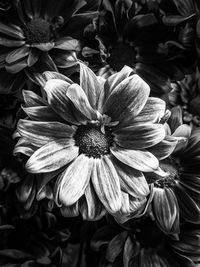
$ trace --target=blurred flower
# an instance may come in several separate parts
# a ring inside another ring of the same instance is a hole
[[[102,76],[107,77],[115,72],[120,70],[125,65],[132,67],[136,73],[142,77],[149,85],[154,95],[159,95],[171,91],[170,79],[175,80],[179,80],[183,78],[185,73],[191,64],[192,56],[186,58],[183,47],[179,45],[174,36],[174,28],[166,27],[158,18],[163,15],[154,13],[150,10],[141,9],[135,1],[111,1],[102,1],[99,11],[99,16],[93,20],[93,23],[88,25],[85,30],[85,46],[82,50],[83,57],[89,62],[89,66]]]
[[[193,226],[186,225],[181,227],[179,240],[175,240],[166,235],[157,227],[155,223],[148,218],[137,221],[133,220],[128,222],[124,227],[105,226],[97,231],[92,240],[91,245],[94,250],[99,250],[101,247],[101,259],[100,266],[122,266],[126,267],[130,266],[145,267],[149,267],[153,266],[160,267],[169,267],[173,266],[180,267],[196,267],[195,262],[199,260],[200,245],[199,241],[200,235],[200,228],[193,229]]]
[[[21,137],[15,149],[15,153],[22,153],[30,157],[26,164],[27,171],[31,173],[45,173],[49,176],[43,179],[45,185],[54,177],[58,176],[54,185],[54,197],[58,205],[62,205],[63,211],[69,213],[68,208],[77,210],[78,201],[82,202],[81,197],[83,196],[84,217],[91,219],[99,218],[102,211],[101,202],[109,213],[116,213],[125,210],[127,214],[130,210],[129,197],[133,198],[132,208],[139,206],[138,202],[143,201],[149,193],[149,188],[142,172],[159,172],[159,163],[157,159],[149,150],[163,140],[165,136],[164,126],[159,122],[165,113],[165,102],[157,98],[149,97],[150,87],[137,75],[132,73],[132,68],[126,67],[106,80],[97,76],[88,68],[80,63],[80,85],[74,83],[68,78],[58,73],[50,72],[45,73],[47,81],[44,87],[44,93],[48,99],[44,99],[30,91],[23,91],[25,103],[23,108],[29,118],[18,122],[18,132]]]
[[[56,70],[71,67],[77,64],[77,60],[76,56],[80,49],[80,42],[71,36],[81,37],[81,29],[88,24],[92,16],[93,18],[95,12],[87,13],[81,8],[87,4],[84,0],[78,1],[60,1],[57,3],[54,1],[30,1],[14,0],[14,4],[16,9],[16,14],[11,18],[9,22],[4,23],[4,18],[0,23],[0,43],[1,71],[0,73],[2,89],[0,92],[5,93],[9,93],[14,90],[18,89],[15,85],[16,82],[20,83],[18,87],[23,86],[24,77],[22,72],[24,69],[27,75],[32,79],[37,81],[44,70]],[[79,9],[83,10],[78,15]],[[10,77],[11,81],[7,81]]]
[[[156,157],[160,159],[160,166],[166,173],[166,177],[159,177],[159,175],[152,174],[146,176],[147,181],[154,184],[154,194],[152,202],[153,208],[153,213],[158,224],[162,231],[166,232],[168,234],[178,234],[179,230],[180,220],[199,224],[200,218],[200,204],[199,200],[200,172],[199,168],[200,160],[199,162],[200,137],[198,128],[193,130],[187,125],[181,123],[182,117],[180,116],[179,108],[177,107],[172,110],[172,116],[168,122],[171,127],[168,126],[167,131],[172,131],[172,137],[174,136],[185,139],[178,143],[170,139],[170,135],[167,135],[165,139],[161,142],[165,143],[165,150],[166,154],[164,156],[159,147],[160,143],[155,150],[155,146],[151,151]]]
[[[61,266],[62,262],[62,248],[67,245],[66,241],[69,239],[70,234],[67,228],[61,229],[54,214],[47,210],[41,209],[35,216],[28,220],[21,220],[18,218],[14,225],[14,228],[11,230],[3,229],[5,230],[0,232],[1,238],[4,233],[4,241],[3,247],[0,241],[0,262],[1,266],[35,266],[39,267],[46,266],[57,267]],[[7,233],[6,237],[5,235],[6,231]]]
[[[169,104],[173,107],[179,105],[179,106],[182,110],[182,116],[183,122],[188,124],[192,127],[196,126],[200,126],[200,111],[199,107],[200,105],[200,74],[198,70],[199,69],[195,69],[190,75],[186,75],[186,77],[182,80],[176,83],[171,84],[173,88],[169,95],[168,94]]]

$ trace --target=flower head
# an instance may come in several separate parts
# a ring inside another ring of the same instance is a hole
[[[200,231],[199,227],[195,230],[193,225],[182,225],[179,239],[173,239],[161,232],[156,223],[148,218],[144,218],[141,220],[130,220],[127,224],[120,227],[113,224],[105,226],[97,230],[93,237],[91,244],[93,249],[101,252],[100,266],[128,266],[149,267],[153,266],[162,267],[160,266],[168,267],[175,266],[179,267],[184,266],[196,266],[195,264],[199,259],[199,250],[200,248],[199,243]]]
[[[150,87],[137,75],[132,73],[132,68],[126,67],[106,80],[97,76],[88,68],[80,63],[80,85],[73,82],[61,74],[49,72],[45,73],[47,81],[44,87],[46,100],[30,91],[23,91],[25,103],[23,108],[29,118],[20,120],[18,124],[18,132],[22,136],[14,151],[23,153],[30,157],[26,164],[27,171],[33,173],[51,173],[52,177],[58,175],[54,185],[55,199],[58,204],[64,207],[73,206],[83,195],[90,209],[95,210],[95,203],[101,202],[108,212],[113,213],[119,212],[124,204],[129,212],[129,195],[137,200],[145,198],[149,193],[149,188],[142,172],[157,172],[159,165],[158,159],[148,150],[163,140],[165,136],[164,126],[159,122],[165,111],[165,103],[160,99],[149,97]]]
[[[160,156],[160,167],[165,171],[166,176],[161,178],[161,177],[153,175],[149,177],[145,176],[149,182],[154,184],[153,212],[158,224],[164,232],[174,234],[179,233],[179,225],[184,221],[186,221],[198,224],[200,219],[200,211],[199,200],[197,196],[199,193],[199,151],[200,144],[199,133],[199,128],[191,130],[190,126],[181,123],[182,119],[182,114],[179,107],[177,107],[172,110],[172,114],[171,118],[168,122],[168,131],[172,132],[172,137],[184,138],[178,142],[173,142],[173,140],[164,140],[166,147],[166,151],[168,151],[168,155],[162,156],[162,152],[158,150],[150,151],[159,158]]]
[[[7,85],[3,92],[7,89],[10,91],[16,88],[14,84],[5,84],[4,79],[8,80],[10,75],[12,79],[18,80],[21,76],[24,70],[29,77],[37,82],[38,78],[38,75],[41,76],[43,71],[48,70],[53,70],[58,71],[58,68],[64,69],[77,65],[77,54],[80,50],[80,42],[76,38],[81,38],[81,29],[89,23],[90,19],[94,17],[95,12],[84,13],[77,13],[87,3],[83,0],[79,1],[59,1],[59,3],[55,3],[55,1],[39,1],[41,2],[33,1],[14,1],[16,12],[12,21],[6,22],[4,18],[0,22],[0,41],[1,69],[2,85]]]
[[[85,30],[85,46],[82,50],[82,54],[96,72],[103,77],[107,77],[117,71],[121,70],[124,65],[132,67],[136,73],[142,77],[149,85],[154,95],[161,95],[171,90],[170,79],[175,80],[183,78],[187,63],[185,59],[184,51],[173,36],[174,32],[174,27],[166,27],[159,18],[162,18],[162,13],[156,12],[154,13],[150,10],[142,8],[138,5],[138,1],[113,1],[101,1],[98,18],[94,19],[92,24],[88,25]]]

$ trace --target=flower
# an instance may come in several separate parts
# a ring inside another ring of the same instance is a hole
[[[199,260],[200,242],[199,244],[200,232],[199,227],[195,229],[193,225],[182,225],[179,239],[173,239],[161,232],[155,223],[155,222],[146,217],[141,220],[132,220],[128,222],[128,224],[120,226],[111,225],[107,225],[101,228],[95,233],[91,242],[92,248],[98,251],[101,247],[101,257],[100,266],[128,266],[149,267],[153,266],[160,267],[168,267],[175,266],[179,267],[186,266],[196,267],[195,263]]]
[[[102,1],[99,10],[99,16],[93,20],[93,23],[88,25],[85,30],[85,45],[82,50],[82,54],[89,63],[89,66],[93,69],[100,75],[107,77],[115,72],[120,70],[125,65],[132,67],[136,73],[142,77],[149,85],[154,95],[161,95],[171,90],[170,79],[175,80],[179,80],[183,78],[185,73],[192,63],[187,61],[193,57],[191,56],[186,59],[185,51],[178,43],[174,37],[174,27],[165,27],[161,20],[162,13],[157,14],[139,7],[135,1],[111,1]]]
[[[172,107],[174,107],[178,105],[182,110],[183,122],[188,124],[192,126],[190,127],[200,126],[200,114],[199,107],[200,101],[199,84],[200,79],[199,81],[200,76],[197,68],[192,74],[188,75],[186,75],[184,79],[175,83],[172,84],[173,89],[172,90],[169,94],[168,96],[169,102]]]
[[[60,1],[57,3],[54,1],[39,1],[29,1],[15,0],[14,5],[16,9],[16,13],[13,17],[13,21],[6,22],[2,19],[0,22],[0,37],[1,73],[1,84],[4,89],[0,90],[4,93],[8,93],[18,89],[12,81],[16,79],[15,83],[20,79],[20,87],[24,80],[23,69],[31,79],[38,81],[38,80],[44,70],[53,70],[64,69],[77,65],[77,54],[80,50],[80,42],[71,36],[74,36],[80,39],[81,37],[81,29],[88,24],[92,16],[94,17],[95,12],[84,13],[85,11],[82,7],[86,5],[87,7],[85,0],[77,1]],[[12,82],[4,82],[10,78]],[[82,8],[82,12],[78,13],[81,8]]]
[[[99,216],[99,200],[107,211],[113,214],[119,212],[125,205],[125,210],[129,212],[129,196],[142,201],[149,193],[149,188],[142,172],[156,172],[160,169],[158,159],[148,150],[163,140],[165,136],[164,126],[158,122],[165,113],[165,102],[159,98],[149,97],[150,87],[137,75],[132,73],[132,69],[126,66],[119,72],[106,79],[97,76],[88,68],[84,64],[80,64],[80,85],[74,83],[68,78],[58,73],[48,72],[44,74],[48,80],[43,88],[46,99],[41,97],[30,91],[23,91],[25,103],[23,109],[29,117],[18,121],[18,132],[21,137],[15,149],[15,153],[25,153],[29,158],[25,166],[27,171],[31,173],[44,173],[49,174],[45,184],[57,175],[57,179],[54,183],[54,197],[57,204],[63,207],[73,207],[83,197],[87,209],[92,213],[94,218]]]
[[[182,115],[178,106],[172,110],[172,114],[171,118],[168,122],[171,127],[171,130],[168,125],[168,131],[173,132],[172,136],[183,137],[186,141],[172,143],[170,139],[168,140],[164,140],[166,146],[166,150],[168,150],[168,155],[162,156],[162,152],[158,150],[160,143],[155,151],[155,147],[150,151],[158,158],[160,157],[160,166],[166,173],[166,177],[156,177],[154,174],[146,177],[149,182],[154,184],[154,194],[152,202],[153,210],[153,214],[161,230],[169,234],[179,234],[179,226],[182,221],[185,221],[198,224],[200,219],[200,211],[199,192],[200,178],[199,163],[200,133],[198,128],[191,130],[190,126],[182,123]]]

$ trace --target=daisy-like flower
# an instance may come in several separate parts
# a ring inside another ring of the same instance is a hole
[[[168,155],[163,156],[161,151],[159,151],[159,144],[157,145],[157,149],[154,148],[150,151],[160,159],[160,166],[166,173],[166,177],[159,178],[159,176],[151,175],[146,177],[150,184],[152,181],[154,185],[154,194],[152,202],[153,209],[153,213],[161,230],[169,234],[179,234],[179,226],[181,222],[186,221],[198,224],[200,220],[200,204],[199,197],[200,175],[199,165],[200,163],[199,159],[200,137],[198,128],[191,130],[190,126],[182,123],[182,116],[181,109],[179,107],[172,109],[172,117],[169,121],[170,129],[168,125],[168,131],[172,131],[172,136],[184,137],[186,142],[166,144],[171,140],[164,140],[165,144],[171,146],[171,152],[168,147]]]
[[[93,20],[93,24],[88,25],[85,30],[85,46],[82,50],[83,55],[93,69],[101,76],[106,77],[119,70],[125,65],[132,67],[136,73],[142,77],[149,85],[153,94],[162,94],[171,90],[170,79],[175,80],[184,78],[185,68],[188,62],[179,44],[174,41],[174,28],[166,27],[157,17],[163,14],[155,14],[148,10],[140,9],[135,1],[101,1],[99,12],[99,16]]]
[[[76,56],[80,49],[80,42],[72,37],[81,38],[81,31],[87,24],[94,15],[94,12],[85,13],[82,7],[86,5],[85,0],[77,1],[59,1],[58,3],[54,1],[31,1],[15,0],[14,5],[16,9],[16,13],[13,19],[5,23],[3,18],[0,22],[0,51],[1,77],[0,82],[3,88],[1,91],[4,93],[16,89],[15,84],[19,78],[24,79],[22,76],[24,70],[33,79],[37,80],[41,73],[46,70],[52,70],[63,69],[77,65],[77,60]],[[10,79],[14,83],[4,82]]]
[[[117,266],[150,267],[154,266],[159,267],[196,267],[195,263],[199,261],[200,243],[199,244],[200,232],[199,226],[196,230],[194,225],[183,225],[180,232],[179,239],[173,239],[163,233],[157,226],[154,221],[153,221],[148,218],[144,218],[141,220],[131,220],[126,225],[122,225],[122,227],[112,225],[108,225],[101,228],[96,232],[91,242],[92,247],[95,251],[101,249],[101,257],[100,266]]]
[[[93,211],[98,210],[98,202],[94,199],[99,199],[108,212],[113,213],[119,212],[124,204],[128,213],[129,209],[129,196],[142,200],[149,194],[149,188],[144,176],[143,172],[159,172],[159,160],[148,150],[163,140],[165,136],[164,125],[159,123],[165,112],[165,102],[157,98],[149,97],[150,87],[137,75],[132,73],[132,68],[126,67],[106,80],[97,76],[88,68],[80,63],[80,85],[72,82],[69,78],[57,73],[49,72],[45,73],[47,81],[44,87],[46,99],[42,98],[30,91],[23,91],[25,103],[23,108],[29,118],[20,120],[18,124],[18,132],[21,137],[15,149],[15,153],[20,152],[30,157],[26,164],[27,171],[31,173],[43,173],[50,174],[47,180],[50,181],[54,176],[59,175],[54,183],[55,201],[64,208],[75,205],[79,199],[83,196],[88,209]]]

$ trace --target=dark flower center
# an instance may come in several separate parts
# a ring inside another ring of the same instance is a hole
[[[180,165],[178,161],[178,159],[172,158],[168,158],[163,160],[160,162],[160,168],[168,174],[166,177],[162,178],[161,179],[159,175],[152,173],[148,173],[145,177],[147,181],[149,184],[154,183],[155,186],[161,188],[169,187],[173,187],[176,183],[177,180],[179,180],[179,175]]]
[[[120,42],[119,42],[111,49],[109,59],[108,57],[107,62],[115,71],[119,71],[125,66],[123,65],[133,66],[133,65],[135,61],[135,53],[134,48],[127,44]]]
[[[34,43],[44,43],[50,41],[51,37],[52,37],[51,24],[46,21],[46,20],[39,18],[38,19],[34,19],[27,23],[26,27],[24,30],[25,35],[27,39],[27,42],[31,44]]]
[[[100,127],[88,125],[82,125],[84,126],[79,126],[74,136],[75,142],[75,144],[79,147],[79,151],[80,155],[82,153],[90,157],[98,158],[103,155],[108,154],[109,154],[110,150],[110,147],[113,141],[112,135],[110,130],[105,128],[105,134],[101,131]]]

